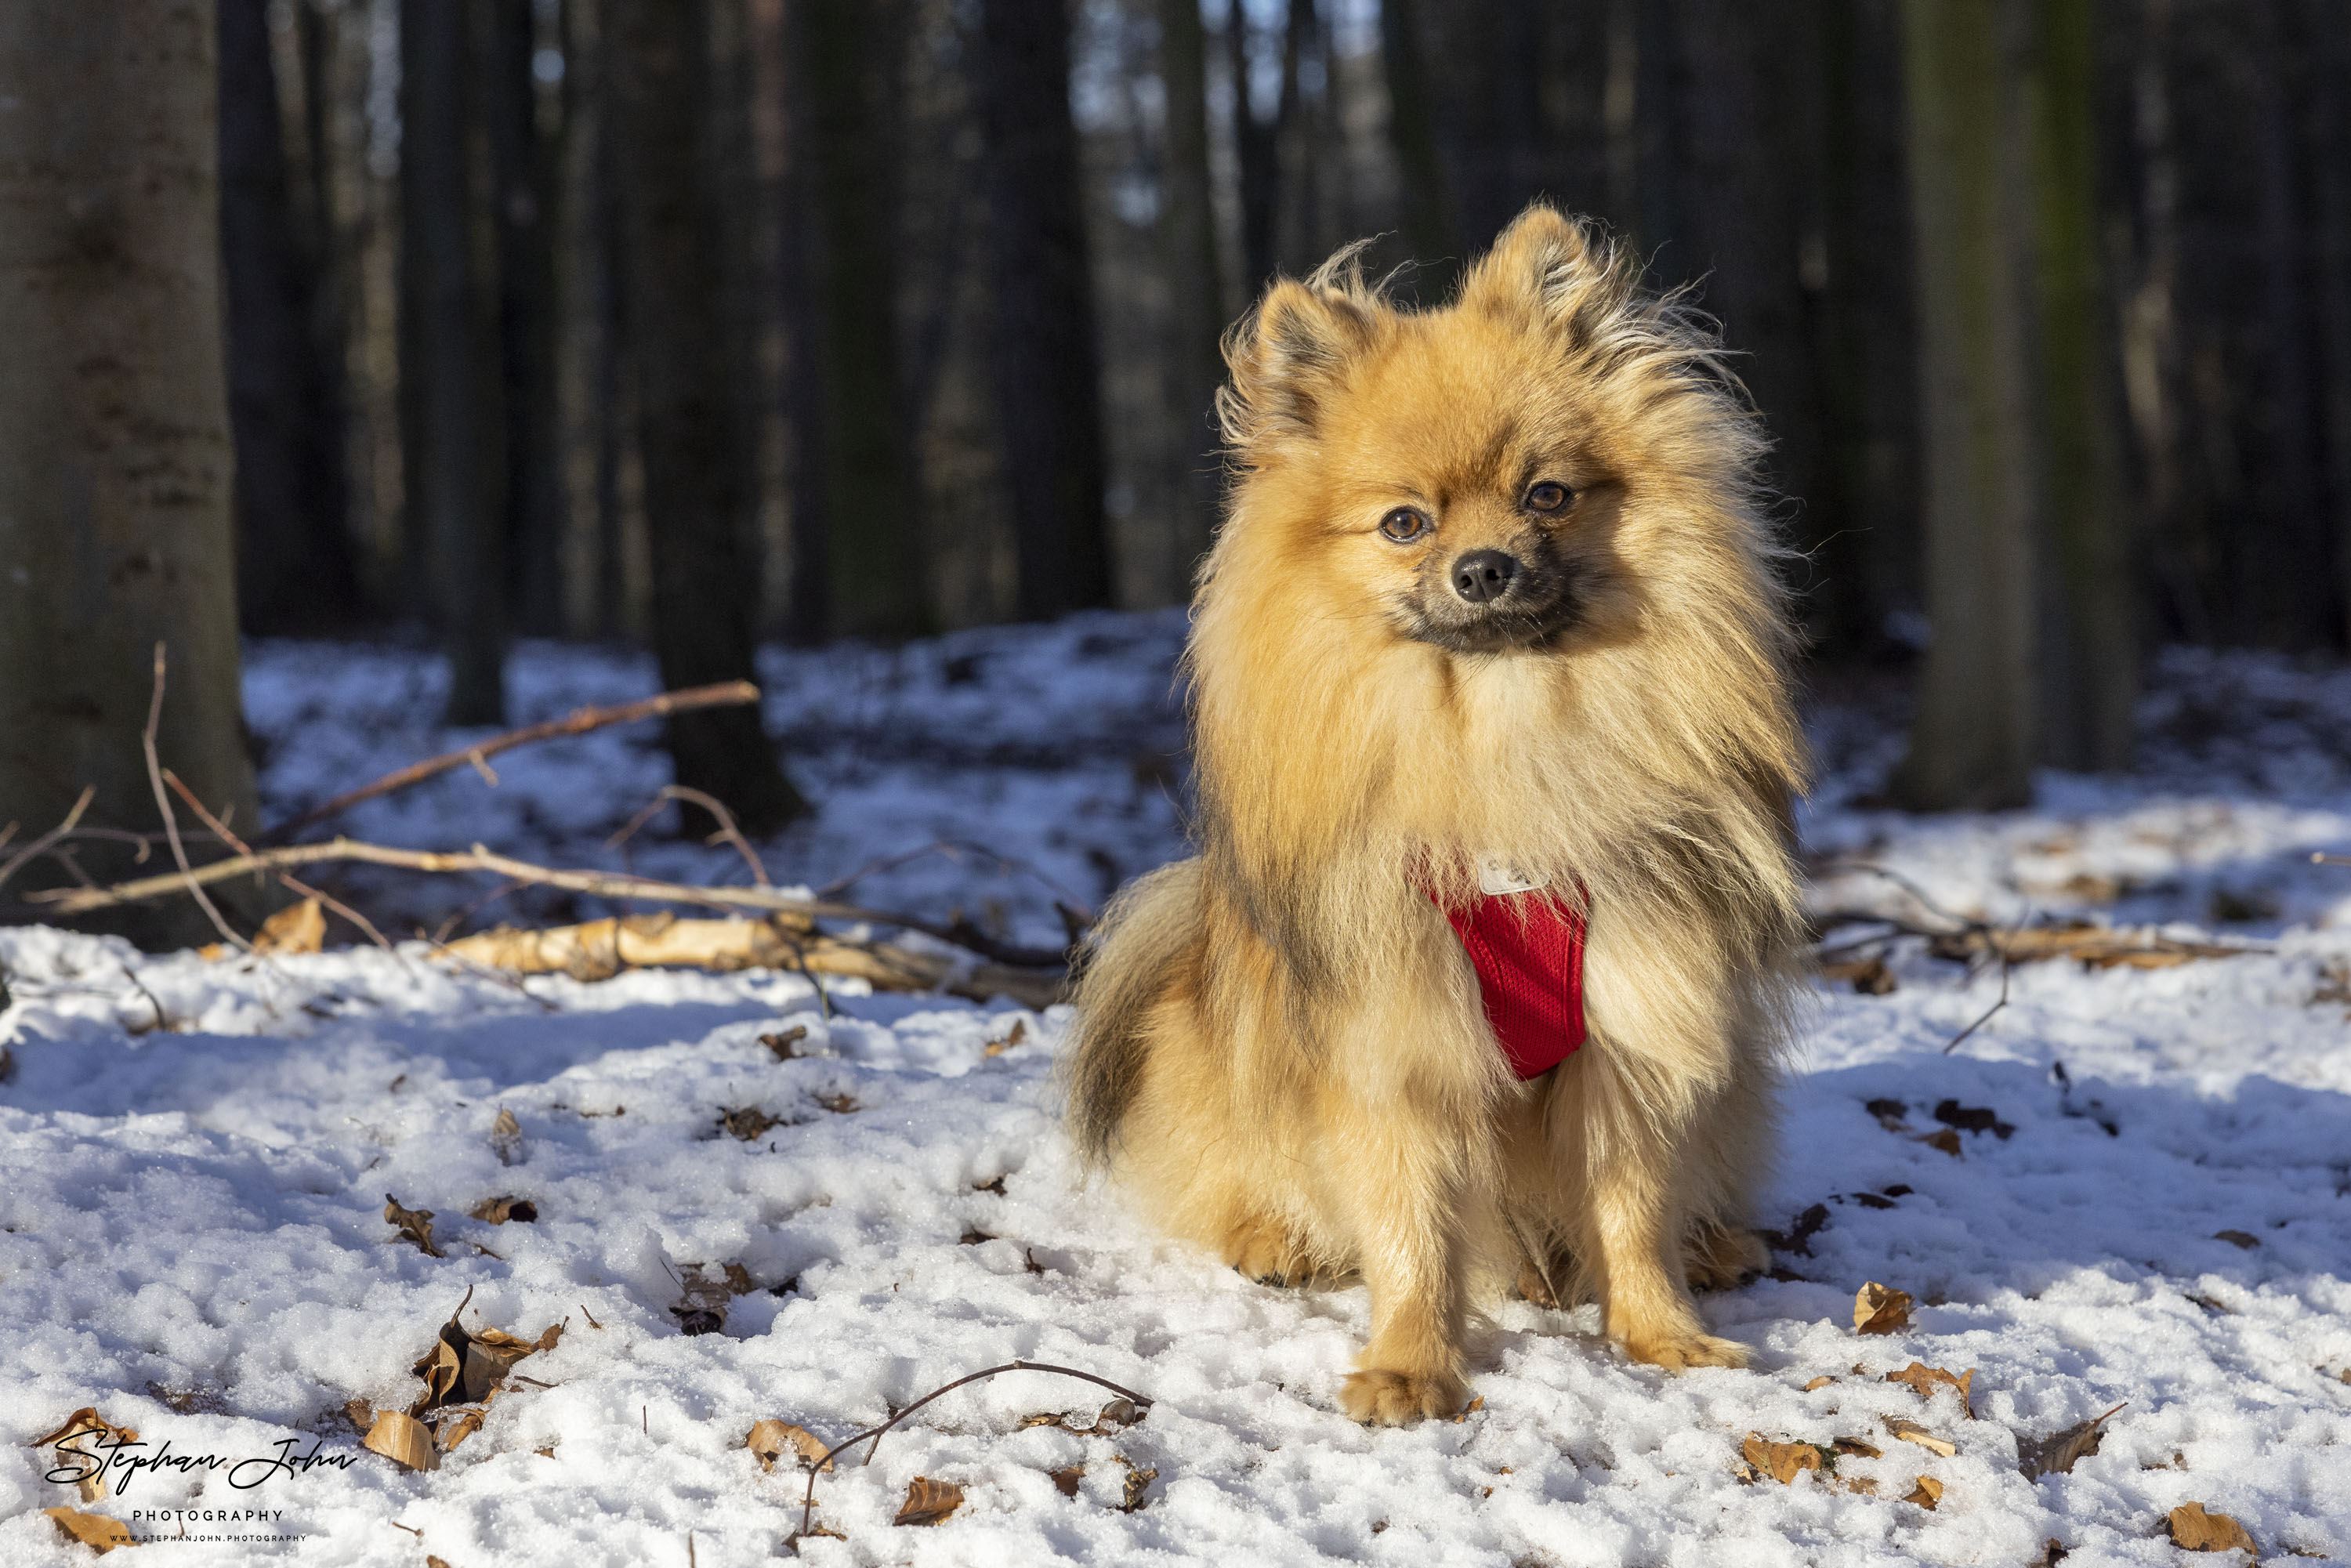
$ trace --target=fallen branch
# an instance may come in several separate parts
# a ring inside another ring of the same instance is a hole
[[[166,680],[166,644],[160,640],[154,646],[151,706],[142,736],[142,749],[146,769],[182,882],[225,941],[249,953],[253,951],[251,943],[231,927],[195,877],[180,834],[160,767],[157,738]]]
[[[507,750],[545,739],[581,735],[605,727],[716,706],[736,706],[758,700],[759,689],[748,681],[739,680],[670,692],[633,703],[579,708],[565,717],[514,729],[474,745],[420,761],[332,799],[260,835],[263,844],[281,843],[304,829],[339,814],[368,800],[394,792],[460,767],[472,766],[487,773],[486,758]]]
[[[290,873],[281,871],[277,873],[279,883],[301,897],[315,900],[351,923],[388,954],[395,951],[392,946],[365,915],[320,890],[293,876]],[[215,818],[202,801],[171,769],[162,769],[162,779],[183,799],[219,839],[241,854],[251,854],[251,847],[232,832],[222,819]]]
[[[1986,927],[1930,937],[1928,949],[1937,957],[1962,961],[1990,955],[2010,963],[2026,963],[2068,958],[2092,967],[2164,968],[2199,959],[2223,958],[2270,952],[2267,947],[2188,941],[2083,923],[2072,923],[2000,931]]]
[[[1095,1375],[1066,1367],[1017,1361],[961,1376],[914,1401],[879,1427],[861,1432],[834,1446],[810,1465],[800,1529],[786,1540],[789,1547],[809,1534],[812,1518],[816,1476],[841,1452],[870,1438],[872,1445],[862,1463],[871,1464],[882,1436],[927,1404],[967,1384],[1011,1371],[1037,1371],[1081,1379],[1111,1390],[1132,1403],[1140,1413],[1146,1413],[1155,1401]]]
[[[543,930],[505,928],[449,942],[438,950],[461,961],[517,975],[562,973],[582,981],[602,980],[631,967],[689,967],[724,972],[754,967],[799,970],[823,996],[817,974],[863,978],[879,989],[900,991],[946,990],[978,1001],[1001,994],[1040,1010],[1058,999],[1061,980],[1057,974],[985,964],[968,969],[946,956],[883,943],[853,942],[771,921],[681,919],[664,913],[602,920]]]
[[[794,917],[811,930],[816,919],[838,919],[893,926],[924,933],[1001,964],[1033,969],[1058,969],[1065,960],[1059,951],[1021,948],[996,942],[961,920],[946,926],[913,916],[799,895],[768,887],[694,887],[627,873],[546,868],[495,853],[479,844],[464,852],[411,851],[340,838],[317,843],[278,847],[211,862],[188,873],[151,876],[100,888],[44,890],[26,896],[51,915],[71,916],[109,906],[156,898],[238,875],[334,861],[354,861],[434,873],[489,872],[523,883],[611,898],[686,904]]]

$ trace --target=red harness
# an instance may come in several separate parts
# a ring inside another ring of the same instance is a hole
[[[1587,924],[1584,914],[1539,891],[1476,896],[1465,908],[1439,905],[1455,929],[1478,975],[1486,1017],[1518,1077],[1528,1080],[1557,1065],[1583,1043],[1586,1036],[1583,995],[1583,971]]]

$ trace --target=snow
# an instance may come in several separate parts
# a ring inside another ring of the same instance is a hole
[[[2047,777],[2031,811],[1928,821],[1871,806],[1900,716],[1866,694],[1822,705],[1815,724],[1828,768],[1803,825],[1821,908],[1926,918],[1892,871],[1944,909],[1998,922],[2071,915],[2247,946],[2246,956],[2149,970],[2019,966],[2002,1008],[1949,1055],[1945,1044],[2000,999],[2002,980],[1890,939],[1891,995],[1819,988],[1791,1071],[1785,1155],[1762,1211],[1783,1232],[1814,1204],[1826,1215],[1769,1279],[1702,1300],[1711,1325],[1758,1348],[1753,1369],[1672,1375],[1626,1364],[1598,1338],[1596,1314],[1496,1304],[1465,1419],[1370,1431],[1338,1414],[1333,1396],[1368,1323],[1363,1290],[1270,1290],[1152,1232],[1077,1168],[1058,1125],[1050,1069],[1067,1017],[831,986],[832,1017],[796,975],[653,972],[511,985],[438,963],[423,944],[218,964],[42,928],[0,929],[13,1077],[0,1085],[0,1565],[82,1561],[39,1511],[78,1502],[29,1443],[85,1405],[180,1455],[355,1457],[238,1490],[218,1470],[140,1473],[107,1511],[277,1511],[269,1522],[133,1520],[159,1561],[712,1565],[771,1560],[798,1522],[805,1472],[761,1473],[742,1439],[768,1416],[839,1441],[964,1373],[1017,1359],[1076,1366],[1152,1396],[1146,1420],[1097,1436],[1022,1418],[1099,1408],[1107,1390],[1037,1372],[1009,1374],[950,1393],[820,1482],[810,1563],[2031,1563],[2055,1539],[2071,1564],[2174,1563],[2162,1519],[2186,1500],[2236,1517],[2272,1561],[2351,1553],[2351,873],[2307,858],[2351,848],[2351,675],[2252,655],[2171,653],[2146,705],[2147,766],[2126,780]],[[1022,941],[1057,939],[1056,899],[1080,906],[1181,848],[1174,616],[1097,617],[878,650],[770,651],[768,717],[824,814],[761,847],[778,883],[824,885],[879,856],[952,840],[987,850],[924,856],[854,884],[874,904],[994,918]],[[600,845],[666,778],[643,730],[551,743],[360,810],[348,826],[365,838],[740,880],[730,852],[646,835],[622,852]],[[253,650],[247,685],[271,818],[464,737],[437,727],[435,665],[413,651],[273,644]],[[411,1473],[358,1447],[345,1402],[405,1407],[414,1363],[470,1289],[466,1327],[564,1331],[435,1473]],[[517,723],[653,688],[641,658],[528,646],[513,671]],[[1733,1467],[1750,1430],[1773,1440],[1865,1439],[1884,1452],[1837,1465],[1876,1489],[1742,1479]],[[492,887],[371,873],[342,884],[371,905],[434,924]],[[694,1266],[730,1263],[752,1280],[716,1333],[686,1336],[671,1312]],[[2097,1455],[2034,1481],[2017,1472],[2018,1447],[2119,1406]],[[1854,1291],[1876,1280],[1917,1297],[1907,1329],[1856,1336]],[[916,1476],[962,1485],[963,1506],[935,1529],[890,1522]],[[1974,1374],[1973,1413],[1882,1379],[1913,1361]],[[400,1240],[381,1216],[386,1195],[434,1213],[438,1260]],[[1925,1142],[1947,1099],[2014,1129],[1960,1133],[1958,1157]],[[492,1227],[466,1211],[498,1195],[529,1198],[539,1218]],[[1896,1416],[1957,1444],[1949,1458],[1891,1438]],[[520,1160],[502,1166],[489,1134],[501,1108],[522,1126]],[[747,1107],[775,1120],[748,1141],[720,1126]],[[1924,1474],[1946,1488],[1932,1512],[1902,1500]],[[272,1545],[195,1539],[261,1531],[296,1539]],[[789,1061],[761,1041],[800,1029]]]

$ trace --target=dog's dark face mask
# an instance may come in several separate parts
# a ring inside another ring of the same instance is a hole
[[[1457,653],[1492,653],[1544,646],[1579,622],[1594,586],[1590,570],[1554,533],[1531,526],[1493,543],[1474,541],[1469,548],[1448,549],[1440,539],[1426,551],[1411,585],[1395,607],[1397,620],[1405,635]]]

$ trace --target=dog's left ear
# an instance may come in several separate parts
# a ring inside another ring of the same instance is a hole
[[[1616,269],[1612,247],[1598,239],[1581,223],[1540,202],[1528,207],[1505,231],[1464,281],[1460,301],[1465,308],[1510,314],[1529,313],[1562,321],[1573,316],[1594,285],[1609,282]]]

